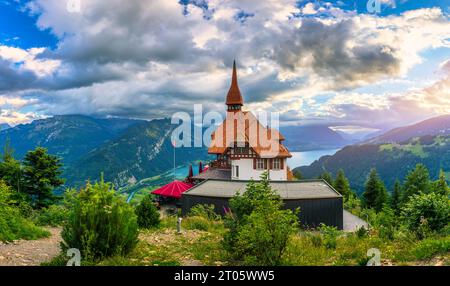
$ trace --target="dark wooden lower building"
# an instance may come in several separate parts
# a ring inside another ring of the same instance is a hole
[[[299,220],[303,226],[313,228],[319,226],[321,223],[343,229],[343,201],[342,196],[323,180],[307,180],[303,181],[270,181],[271,188],[278,192],[284,203],[285,208],[294,210],[300,207]],[[182,199],[182,211],[185,216],[193,206],[200,204],[211,204],[215,206],[215,212],[224,215],[229,206],[229,199],[233,197],[237,192],[241,193],[245,192],[248,181],[207,179],[183,194]]]

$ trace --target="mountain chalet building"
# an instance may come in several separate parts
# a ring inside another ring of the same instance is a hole
[[[191,178],[196,185],[182,195],[182,213],[187,214],[192,207],[198,204],[213,204],[217,213],[224,214],[228,208],[228,201],[238,192],[242,194],[250,180],[259,180],[262,173],[267,171],[271,187],[278,192],[283,200],[285,208],[293,209],[300,208],[299,217],[302,224],[308,227],[317,227],[320,223],[335,226],[339,229],[343,228],[343,197],[323,180],[309,180],[295,181],[292,173],[287,164],[287,159],[292,156],[288,150],[282,143],[285,139],[277,130],[263,126],[251,112],[242,110],[244,103],[238,84],[236,65],[234,62],[233,67],[231,85],[226,98],[227,112],[226,118],[211,136],[211,142],[208,153],[216,156],[216,160],[210,163],[208,169]]]

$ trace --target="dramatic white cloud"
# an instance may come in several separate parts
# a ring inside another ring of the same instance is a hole
[[[437,90],[406,91],[395,95],[387,93],[355,92],[355,88],[384,83],[388,79],[405,79],[411,69],[424,62],[423,52],[438,48],[450,48],[450,21],[440,8],[415,10],[385,17],[342,10],[328,3],[323,5],[308,3],[299,7],[296,0],[250,1],[207,0],[185,5],[180,4],[178,0],[150,1],[104,1],[82,0],[80,13],[68,12],[65,0],[33,0],[26,5],[27,12],[37,16],[37,27],[51,31],[58,39],[57,47],[52,50],[39,48],[26,50],[0,45],[0,91],[7,97],[20,91],[24,98],[33,100],[32,108],[41,114],[79,113],[147,118],[170,116],[174,111],[185,110],[191,111],[194,103],[203,103],[207,109],[223,109],[223,101],[228,87],[232,60],[237,58],[240,86],[250,110],[266,109],[281,111],[284,121],[339,121],[344,124],[374,126],[374,118],[378,118],[380,124],[404,121],[418,115],[414,112],[405,112],[406,108],[433,109],[433,113],[448,112],[450,104],[445,98],[435,103]],[[395,1],[386,1],[390,6],[395,7]]]
[[[25,50],[19,48],[0,45],[0,58],[10,62],[10,64],[15,66],[19,72],[24,70],[33,72],[36,76],[41,77],[45,76],[50,75],[58,68],[60,64],[60,60],[40,59],[39,60],[38,56],[47,50],[44,48],[33,48]]]

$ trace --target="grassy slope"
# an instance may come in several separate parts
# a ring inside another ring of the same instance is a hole
[[[328,249],[323,246],[314,246],[311,241],[311,232],[302,232],[292,237],[284,257],[283,265],[358,265],[365,264],[367,260],[367,250],[371,248],[378,248],[381,252],[381,261],[383,265],[450,265],[450,236],[432,238],[422,241],[418,241],[405,235],[390,241],[379,238],[375,232],[365,238],[359,238],[354,234],[343,234],[339,237],[336,249]],[[161,227],[157,229],[141,231],[139,244],[133,252],[125,257],[115,257],[102,261],[100,265],[195,265],[227,265],[226,253],[221,246],[221,239],[225,230],[221,222],[209,222],[206,231],[195,229],[198,225],[194,220],[197,218],[186,218],[183,222],[183,235],[176,234],[176,225],[175,218],[170,217],[164,219]]]
[[[5,242],[23,239],[28,240],[33,240],[50,236],[50,233],[46,230],[37,226],[31,221],[21,216],[18,211],[16,211],[10,208],[0,208],[0,242]]]

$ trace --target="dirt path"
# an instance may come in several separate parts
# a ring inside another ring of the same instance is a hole
[[[59,254],[60,250],[59,247],[61,239],[60,232],[61,234],[61,228],[46,228],[52,235],[48,238],[27,241],[25,240],[16,241],[12,243],[5,244],[0,242],[0,266],[30,266],[39,265],[43,262],[51,260],[54,257]]]

